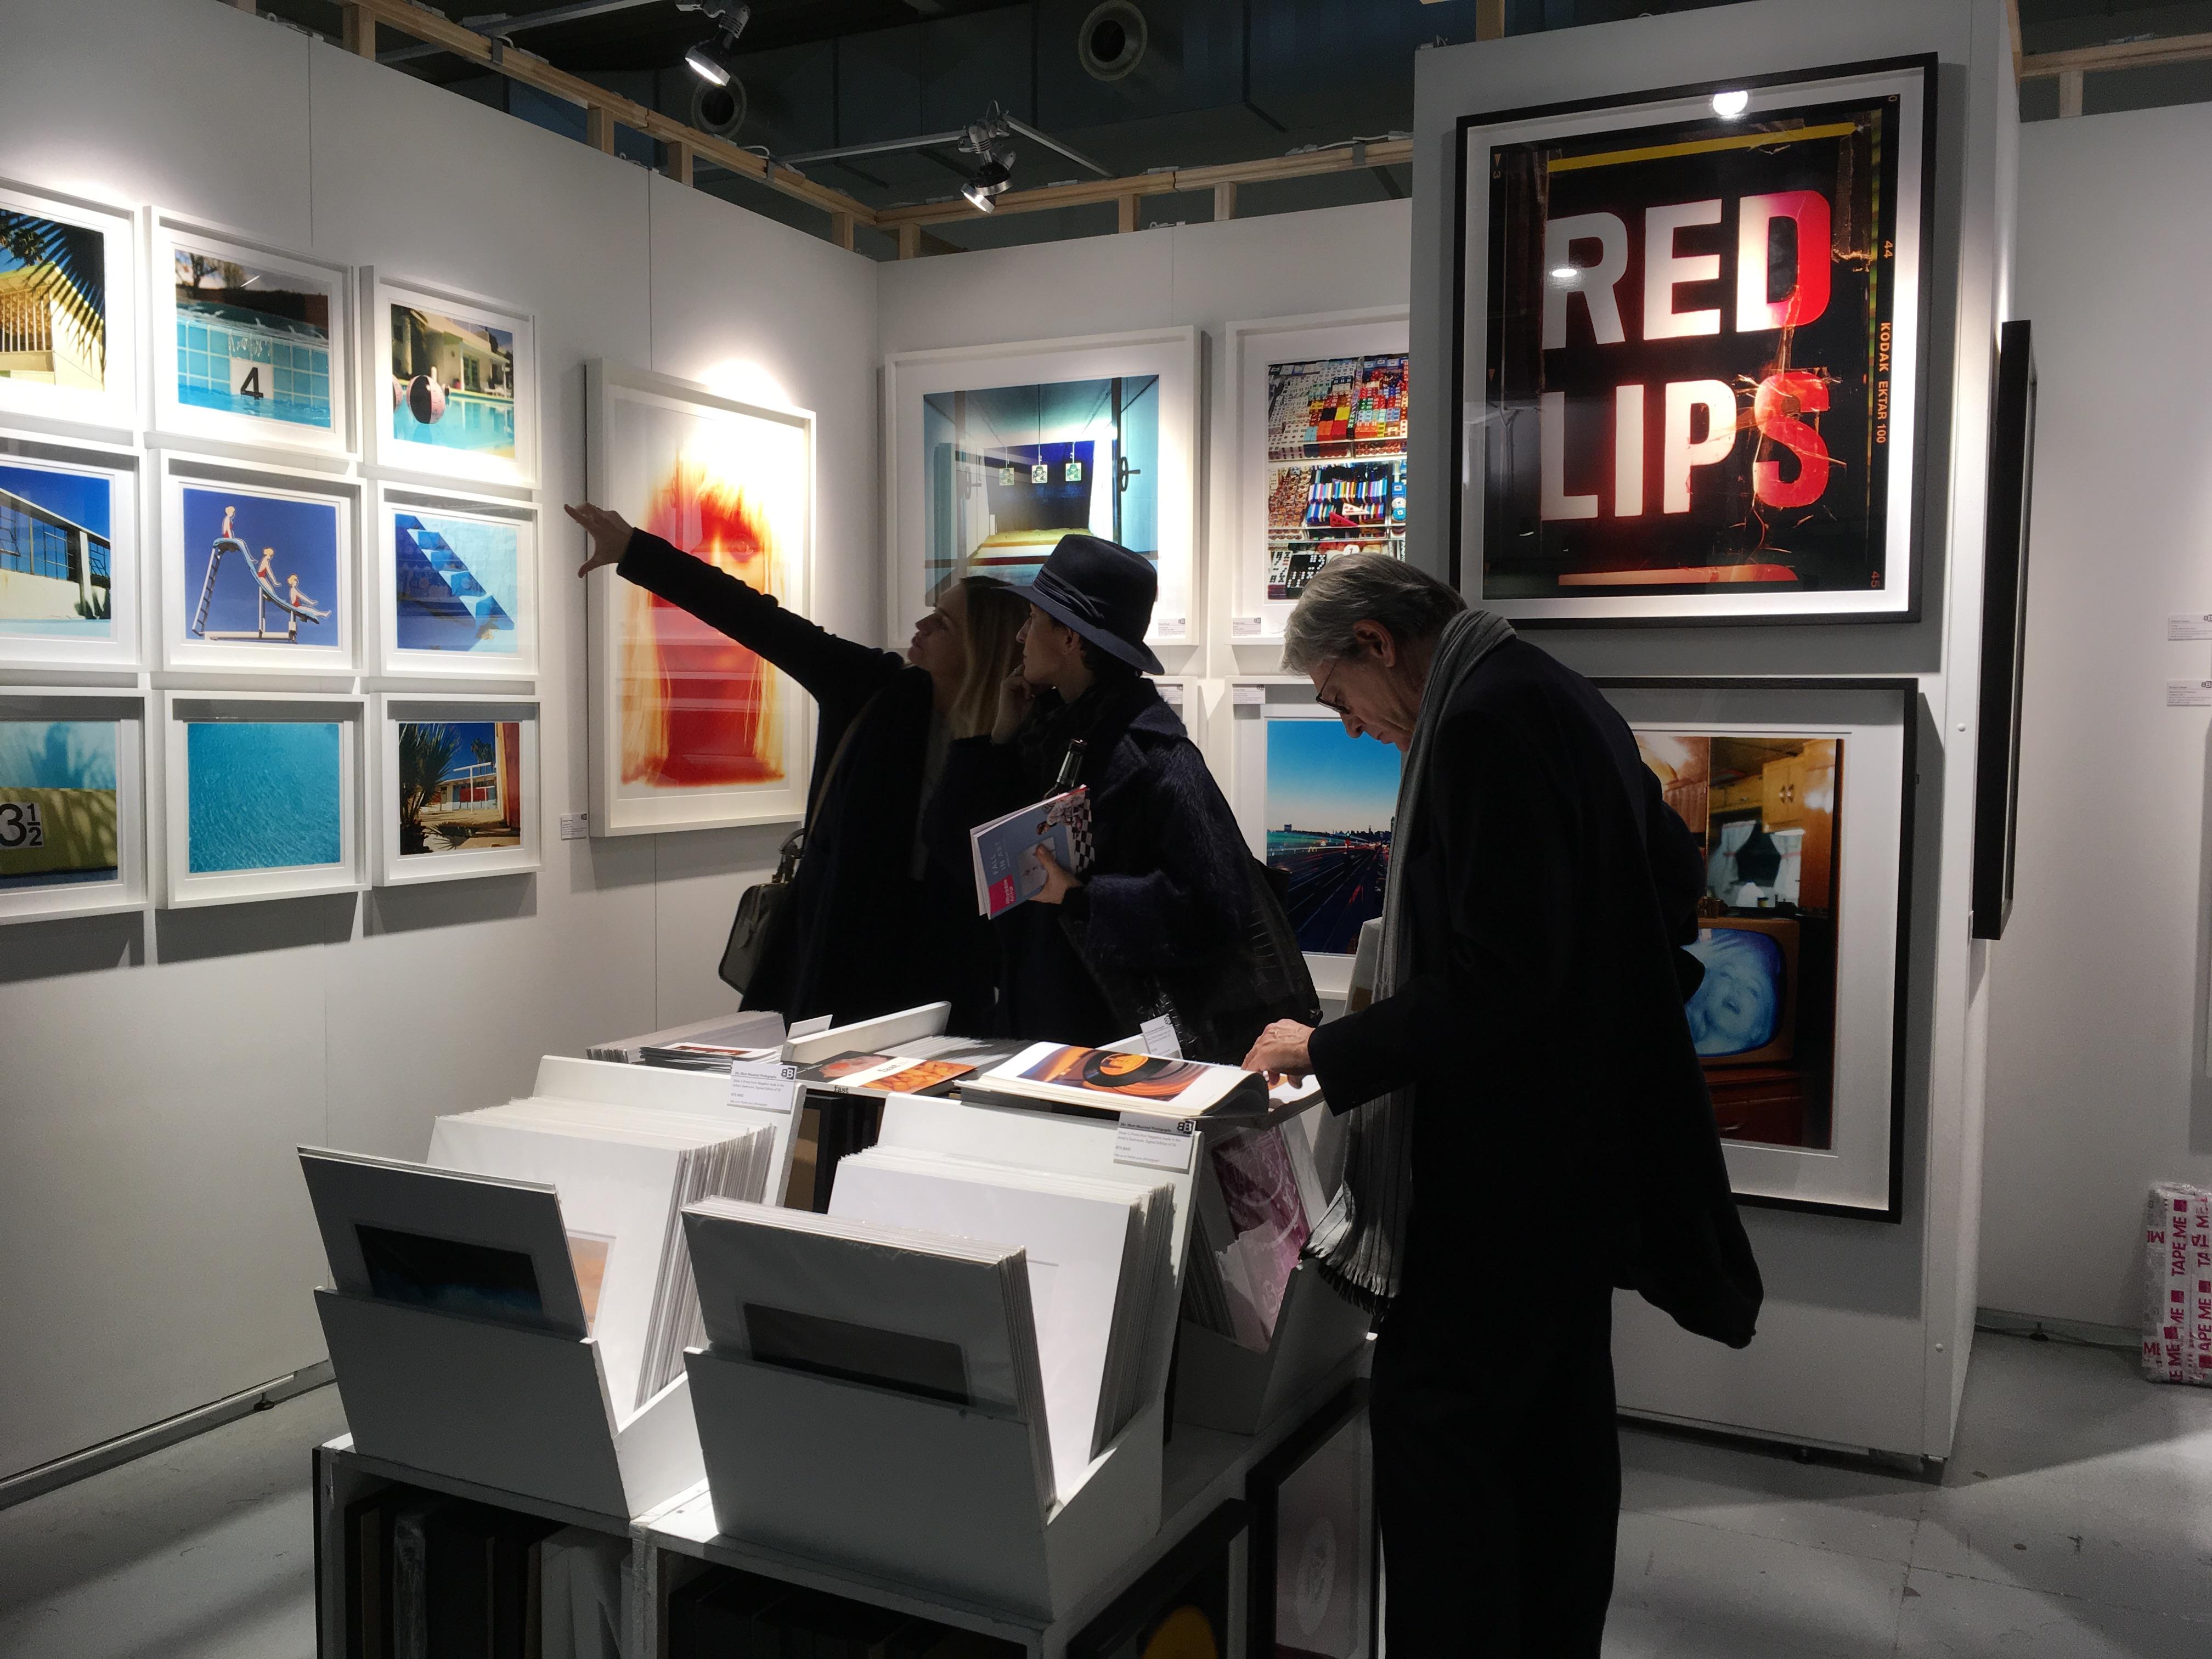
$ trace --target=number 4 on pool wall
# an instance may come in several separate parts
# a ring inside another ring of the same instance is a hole
[[[44,847],[43,826],[38,804],[34,802],[0,801],[0,850],[11,851],[40,848]]]
[[[262,364],[246,361],[234,363],[235,384],[234,389],[236,395],[258,399],[264,398],[268,395],[262,384]]]

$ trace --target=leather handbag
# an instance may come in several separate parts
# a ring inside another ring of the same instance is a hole
[[[807,843],[808,830],[855,733],[883,693],[873,693],[848,721],[816,788],[806,818],[782,843],[775,872],[768,881],[749,887],[741,896],[718,969],[719,976],[743,996],[755,980],[774,932],[788,903],[793,882]]]

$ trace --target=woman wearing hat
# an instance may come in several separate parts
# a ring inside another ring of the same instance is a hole
[[[936,787],[952,739],[989,730],[1004,678],[1019,659],[1018,630],[1028,609],[1016,589],[987,578],[969,578],[946,590],[901,656],[842,639],[783,609],[775,599],[609,512],[587,503],[566,508],[592,539],[580,577],[606,565],[781,668],[815,699],[819,709],[805,850],[744,998],[747,1006],[777,1009],[793,1021],[828,1013],[838,1024],[941,999],[951,1001],[951,1030],[981,1034],[992,1022],[997,957],[987,925],[978,918],[965,842],[950,864],[926,850],[921,831],[924,805]]]
[[[992,732],[953,743],[943,786],[928,811],[928,837],[945,854],[967,845],[968,829],[1044,798],[1064,776],[1073,744],[1080,741],[1076,779],[1090,793],[1095,849],[1090,866],[1079,875],[1047,862],[1048,883],[1041,896],[999,917],[1000,1034],[1092,1046],[1132,1035],[1139,1015],[1162,1011],[1137,1006],[1139,988],[1207,975],[1232,986],[1246,981],[1253,908],[1265,890],[1240,829],[1200,753],[1146,674],[1162,668],[1144,641],[1158,586],[1153,566],[1139,554],[1095,537],[1071,534],[1059,542],[1030,587],[1019,672],[1007,677]],[[1199,1054],[1193,1057],[1236,1060],[1239,1053]]]

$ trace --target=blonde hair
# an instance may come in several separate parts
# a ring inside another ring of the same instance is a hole
[[[969,575],[955,585],[964,599],[964,635],[966,660],[959,686],[946,714],[955,738],[972,737],[988,732],[994,724],[1001,683],[1019,665],[1022,652],[1017,635],[1030,609],[1021,591],[994,578]]]

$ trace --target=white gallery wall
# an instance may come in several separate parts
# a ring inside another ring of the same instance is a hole
[[[1993,950],[1983,1304],[1994,1309],[2130,1328],[2141,1317],[2142,1218],[2148,1184],[2159,1178],[2212,1182],[2212,1085],[2207,1079],[2208,811],[2212,811],[2207,710],[2164,705],[2168,679],[2212,680],[2212,643],[2167,641],[2168,613],[2212,614],[2212,473],[2202,390],[2212,369],[2200,277],[2212,264],[2212,106],[2197,106],[2033,124],[2022,130],[2016,312],[2033,320],[2040,391],[2028,596],[2018,899],[2008,938]]]
[[[772,866],[780,831],[765,829],[549,843],[538,874],[312,899],[0,927],[0,1478],[288,1373],[323,1358],[309,1292],[323,1267],[292,1148],[304,1141],[419,1158],[434,1115],[525,1092],[538,1055],[733,1006],[713,970],[739,890]],[[547,823],[587,804],[580,538],[557,512],[584,487],[582,361],[602,356],[744,392],[766,389],[818,413],[817,613],[828,625],[866,638],[878,630],[874,264],[214,0],[0,0],[0,175],[133,207],[151,202],[301,252],[472,289],[536,313],[542,382],[543,731]]]

